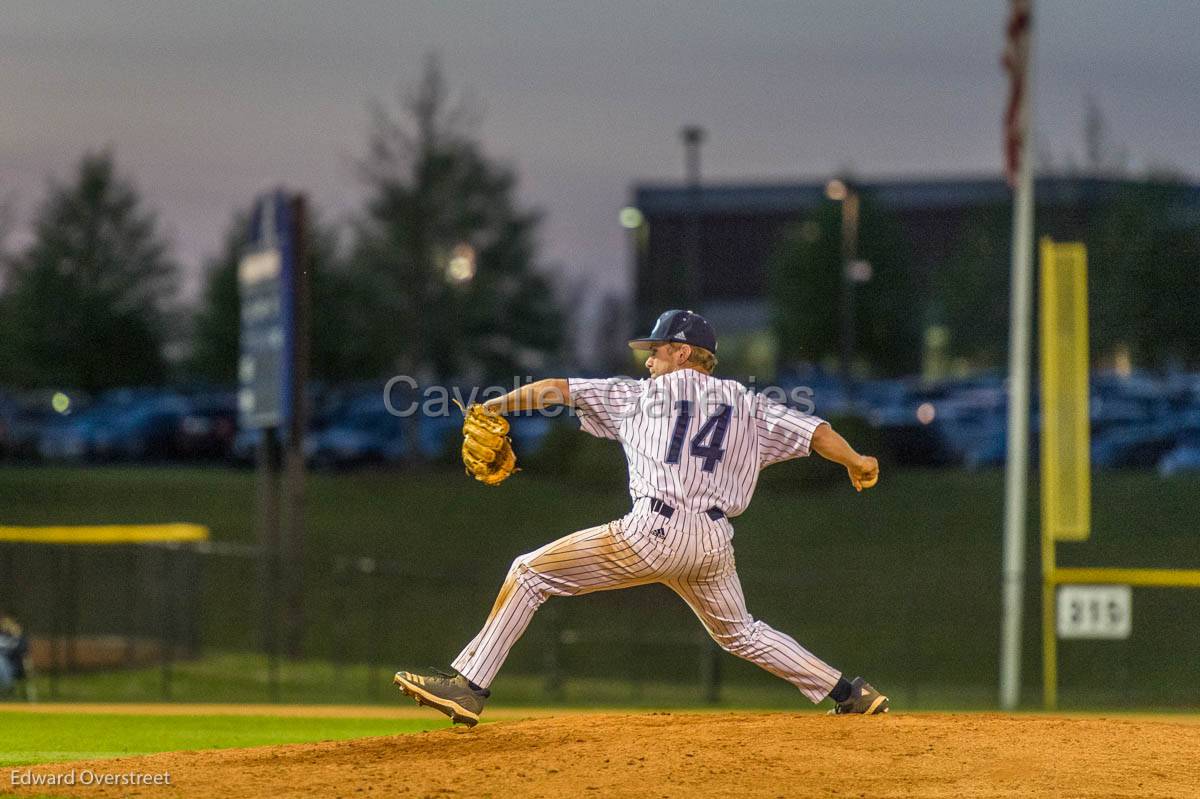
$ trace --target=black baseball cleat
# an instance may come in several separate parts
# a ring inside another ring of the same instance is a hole
[[[490,691],[476,687],[463,675],[456,673],[448,673],[433,668],[426,674],[398,670],[393,680],[403,693],[414,698],[419,705],[428,705],[450,717],[453,723],[461,723],[473,728],[478,723],[485,699],[490,696]]]
[[[829,711],[829,715],[854,714],[873,715],[887,713],[890,707],[888,697],[875,689],[861,677],[856,677],[851,682],[851,695],[846,701],[837,703],[833,709]]]

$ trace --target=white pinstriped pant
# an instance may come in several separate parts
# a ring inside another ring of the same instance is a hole
[[[515,559],[482,629],[451,664],[456,670],[481,687],[488,687],[541,604],[551,596],[570,596],[660,582],[676,592],[690,606],[715,641],[726,651],[756,664],[796,686],[813,703],[823,700],[842,674],[810,653],[790,637],[750,617],[736,571],[728,519],[712,520],[706,515],[677,512],[669,519],[648,510],[648,500],[641,499],[629,515],[609,523],[575,532]]]

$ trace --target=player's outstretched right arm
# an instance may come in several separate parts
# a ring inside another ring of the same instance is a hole
[[[861,455],[839,434],[835,431],[828,422],[822,422],[812,434],[811,449],[823,457],[840,464],[846,468],[851,481],[856,490],[861,492],[865,488],[871,488],[877,483],[879,475],[878,461],[874,457]]]
[[[483,405],[489,410],[504,414],[514,411],[537,409],[558,405],[569,404],[569,388],[567,379],[551,379],[538,381],[522,386],[503,396],[486,401]]]

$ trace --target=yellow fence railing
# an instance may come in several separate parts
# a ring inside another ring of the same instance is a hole
[[[183,523],[148,525],[95,525],[73,526],[0,526],[0,542],[69,545],[105,545],[208,541],[209,529],[202,525]]]

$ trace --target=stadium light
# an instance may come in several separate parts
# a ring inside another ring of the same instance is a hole
[[[627,229],[637,229],[644,223],[644,217],[641,211],[635,207],[625,207],[620,210],[619,215],[619,219],[621,226]]]
[[[845,183],[839,179],[832,179],[826,184],[825,193],[828,199],[837,202],[844,200],[848,194],[848,189]]]
[[[446,268],[446,275],[449,281],[456,284],[463,284],[472,280],[476,272],[476,256],[474,248],[470,244],[463,243],[455,246]]]

